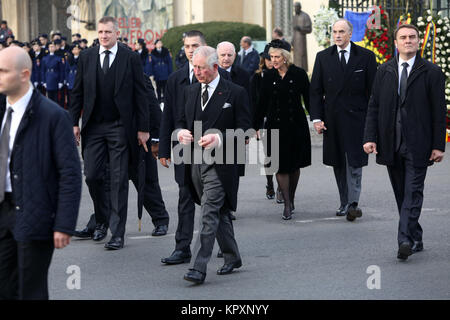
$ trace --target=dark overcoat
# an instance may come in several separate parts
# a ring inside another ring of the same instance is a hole
[[[414,166],[423,167],[432,164],[429,160],[433,148],[445,152],[446,116],[445,85],[445,77],[439,66],[433,64],[418,55],[408,77],[406,97],[401,106],[406,112],[406,119],[402,118],[402,126],[406,135],[407,149],[412,152]],[[396,59],[392,59],[379,67],[375,80],[367,114],[364,142],[377,142],[377,153],[376,162],[383,165],[393,165],[395,150],[395,124],[397,111],[399,82],[398,63]]]
[[[318,119],[324,121],[327,130],[323,132],[323,164],[331,166],[341,166],[345,164],[345,152],[350,166],[355,167],[362,167],[368,165],[368,156],[364,151],[362,145],[367,107],[377,67],[374,53],[351,42],[350,57],[344,72],[341,67],[336,44],[317,54],[311,80],[310,94],[311,100],[311,120]]]
[[[309,80],[305,70],[291,64],[283,79],[276,69],[267,70],[264,74],[260,95],[259,105],[256,111],[257,115],[254,122],[259,130],[265,116],[267,118],[266,125],[269,134],[273,134],[272,129],[279,129],[279,168],[278,173],[290,173],[300,168],[306,167],[311,164],[311,142],[308,122],[303,105],[309,111]],[[271,150],[273,149],[269,143],[267,150],[272,157],[276,156]]]
[[[16,241],[43,241],[53,240],[53,235],[55,231],[73,235],[76,225],[81,195],[81,164],[73,133],[72,122],[69,113],[34,89],[31,99],[27,107],[16,134],[11,155],[10,169],[13,197],[15,205],[15,225],[13,234]],[[4,96],[0,100],[0,119],[3,119],[6,108],[6,100]]]

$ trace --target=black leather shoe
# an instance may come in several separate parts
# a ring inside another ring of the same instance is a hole
[[[421,241],[414,241],[414,243],[411,249],[412,251],[412,253],[416,253],[422,251],[423,251],[424,247],[423,246],[423,242]]]
[[[184,279],[188,281],[193,282],[197,284],[201,284],[204,282],[206,275],[205,273],[198,271],[194,269],[189,269],[189,272],[184,275]]]
[[[402,242],[399,246],[399,248],[397,258],[401,260],[407,260],[409,256],[413,253],[412,250],[411,244],[408,242]]]
[[[163,264],[173,265],[185,263],[189,263],[191,259],[191,253],[189,252],[179,250],[175,250],[169,257],[160,259]]]
[[[94,232],[87,227],[82,230],[78,230],[74,231],[74,236],[79,238],[86,239],[91,239],[93,236]]]
[[[357,203],[353,203],[349,206],[348,211],[346,217],[347,220],[350,221],[354,221],[356,218],[360,218],[362,215],[362,210],[359,208]]]
[[[219,250],[217,254],[217,258],[223,258],[223,253],[219,247]]]
[[[273,185],[271,186],[266,185],[266,195],[267,199],[272,200],[270,199],[274,199],[275,195],[275,192],[273,188]]]
[[[242,262],[243,261],[239,260],[233,263],[225,264],[224,264],[221,268],[217,270],[217,274],[220,275],[224,275],[232,273],[234,269],[240,268],[242,266]]]
[[[343,206],[341,204],[341,206],[336,212],[336,216],[346,216],[348,212],[350,205],[351,204],[347,204]]]
[[[161,236],[166,235],[168,230],[168,226],[166,225],[159,225],[161,226],[157,226],[152,232],[152,236]]]
[[[93,236],[93,241],[100,241],[104,239],[107,235],[107,228],[106,224],[98,224],[95,229]]]
[[[232,213],[234,212],[230,212],[229,215],[231,220],[236,220],[236,216]]]
[[[107,243],[106,243],[104,247],[107,249],[112,250],[118,250],[122,248],[123,248],[124,244],[123,238],[119,237],[112,237],[110,241]]]

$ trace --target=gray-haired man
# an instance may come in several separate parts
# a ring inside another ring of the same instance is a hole
[[[187,146],[194,152],[202,151],[209,152],[215,148],[216,161],[211,164],[206,164],[203,160],[199,163],[186,164],[186,179],[190,187],[193,198],[201,207],[202,214],[200,231],[194,247],[190,270],[183,278],[198,284],[203,283],[206,276],[207,264],[211,258],[214,242],[216,238],[223,252],[225,264],[216,272],[220,275],[231,273],[234,268],[239,268],[242,264],[228,210],[236,210],[239,177],[237,161],[234,157],[231,162],[227,159],[225,150],[230,150],[229,145],[235,145],[235,136],[225,134],[225,130],[231,130],[241,129],[245,131],[251,127],[248,96],[243,88],[221,78],[218,72],[218,57],[215,49],[203,45],[195,51],[193,59],[194,71],[198,82],[185,90],[185,107],[177,126],[180,130],[177,135],[179,142]],[[201,133],[194,132],[194,122],[200,122],[202,126]],[[207,134],[213,130],[217,132]],[[217,164],[220,160],[224,164]]]

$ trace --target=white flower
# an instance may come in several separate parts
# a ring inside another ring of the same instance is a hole
[[[442,32],[441,31],[441,28],[437,28],[436,31],[438,33]]]
[[[419,17],[418,20],[419,22],[423,20],[423,17]]]
[[[440,50],[437,49],[436,52],[437,56],[440,52]]]
[[[429,9],[425,12],[430,15],[431,15],[431,10]]]
[[[438,25],[440,25],[444,22],[442,21],[444,20],[440,19],[437,21]]]
[[[445,75],[448,77],[450,77],[450,72],[446,72]]]
[[[430,15],[427,19],[428,22],[431,22],[432,18]]]
[[[446,94],[450,94],[450,89],[446,89],[445,92]]]
[[[437,57],[436,60],[437,63],[440,62],[441,58],[440,60],[440,57]]]
[[[441,66],[442,68],[446,68],[447,66],[444,62]]]

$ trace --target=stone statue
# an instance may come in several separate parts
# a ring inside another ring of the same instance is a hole
[[[306,35],[312,32],[312,23],[309,15],[302,11],[301,10],[301,3],[296,1],[295,6],[295,14],[293,18],[293,29],[294,29],[292,42],[293,46],[294,54],[294,64],[302,68],[306,71],[308,71],[307,48]]]

